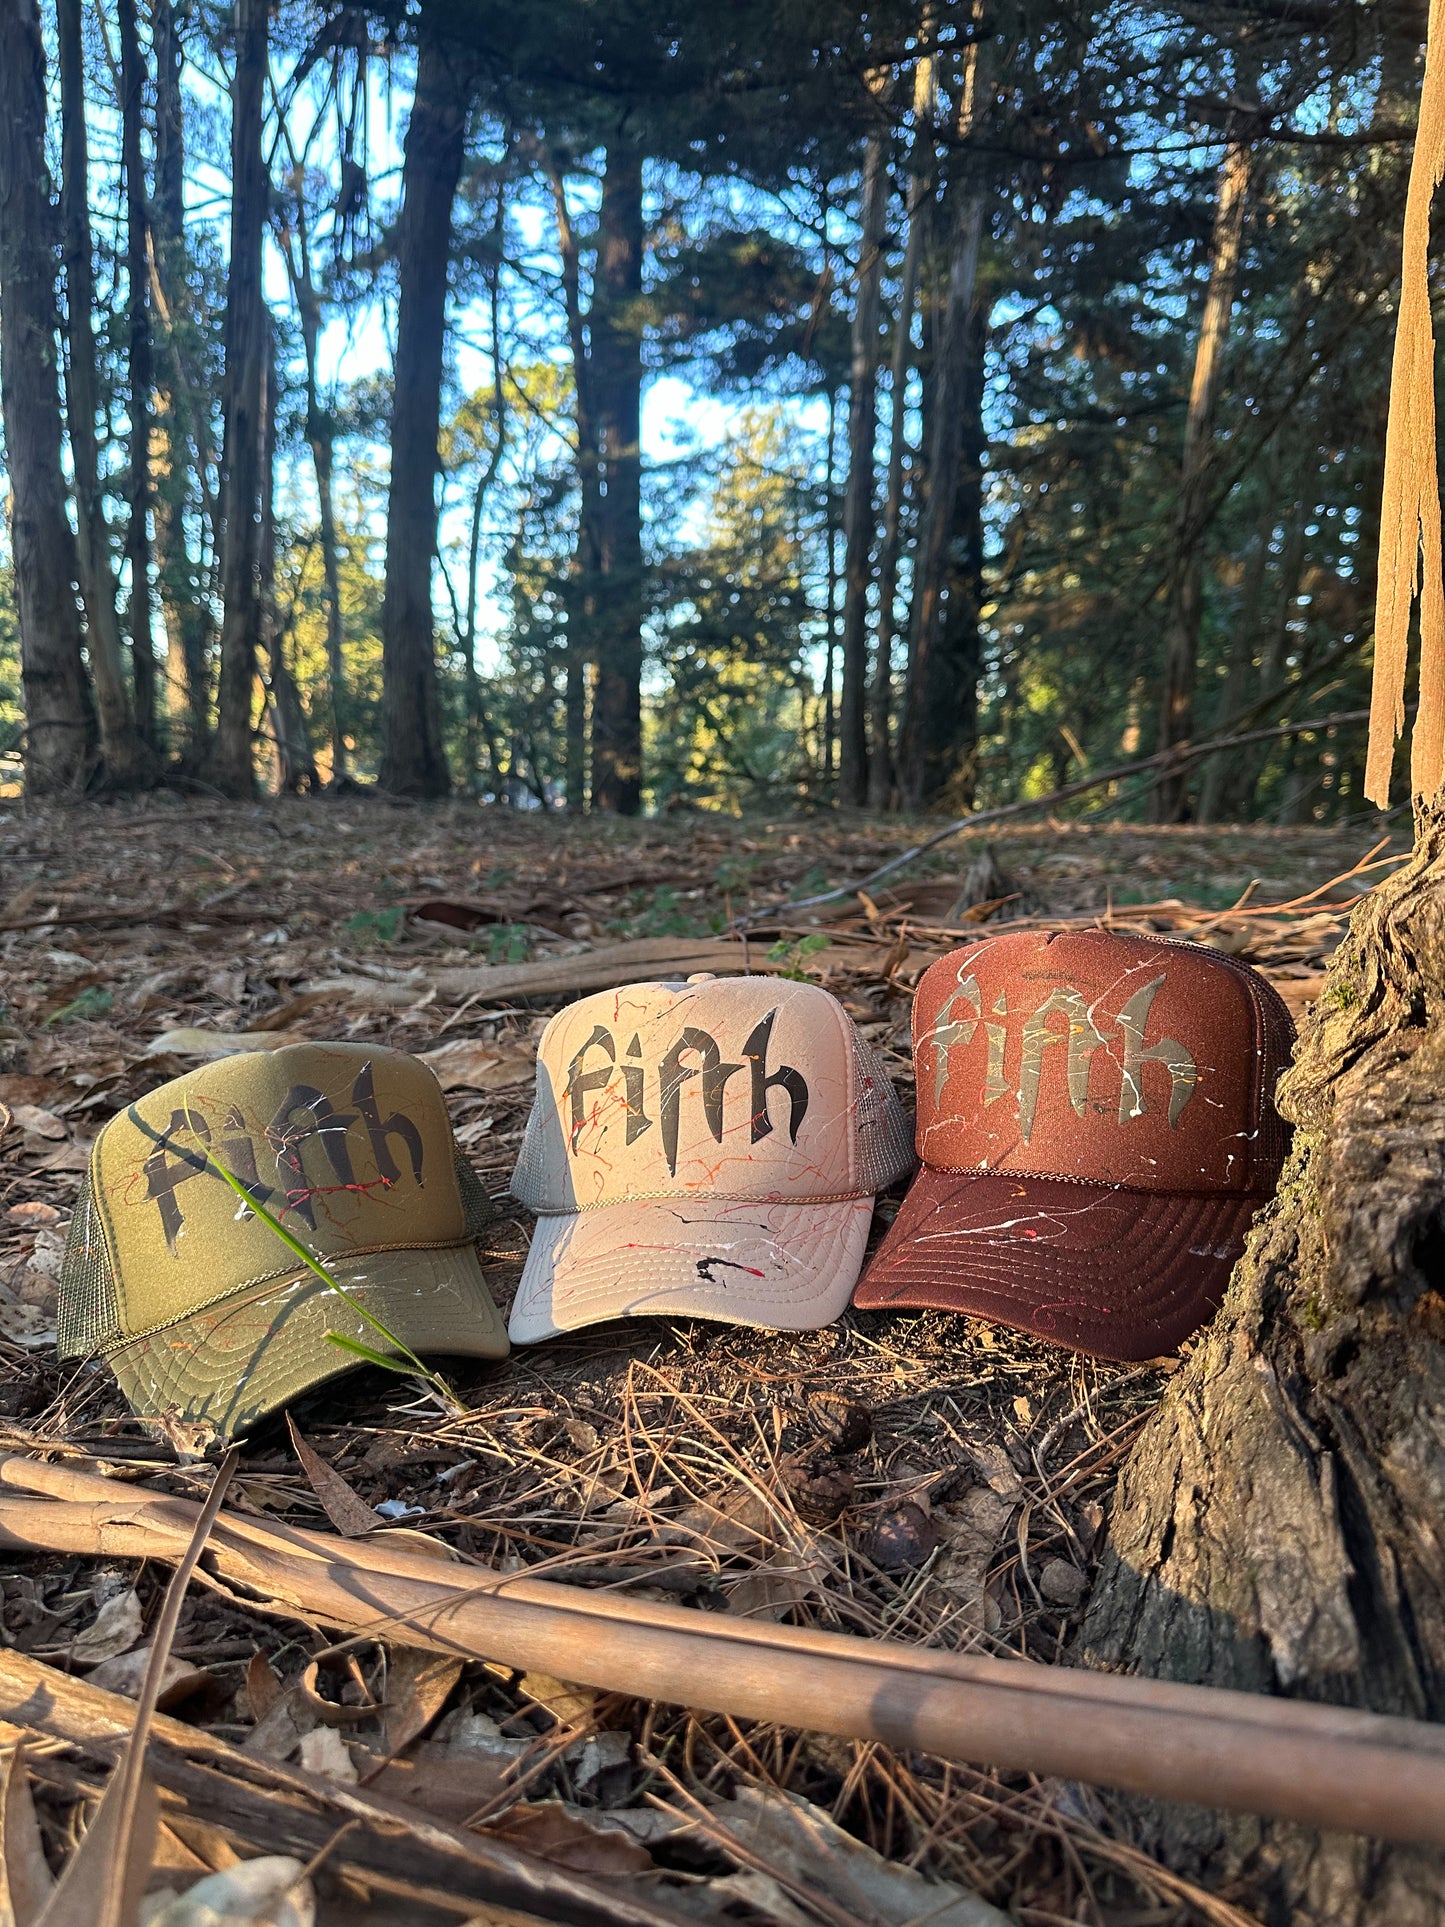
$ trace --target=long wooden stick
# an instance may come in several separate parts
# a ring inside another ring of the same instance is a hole
[[[1296,1701],[940,1652],[820,1632],[758,1624],[437,1561],[386,1546],[383,1534],[356,1543],[223,1511],[213,1530],[204,1563],[216,1580],[246,1592],[260,1609],[317,1618],[338,1627],[551,1674],[604,1690],[856,1738],[1002,1768],[1059,1775],[1181,1801],[1263,1813],[1445,1848],[1445,1727]],[[88,1471],[11,1454],[0,1459],[0,1545],[91,1556],[176,1559],[187,1541],[198,1509],[188,1501],[144,1493]]]

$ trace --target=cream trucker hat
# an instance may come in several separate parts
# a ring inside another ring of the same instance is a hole
[[[681,983],[642,983],[585,998],[550,1020],[539,1045],[536,1099],[510,1189],[539,1219],[509,1320],[511,1342],[525,1345],[612,1317],[660,1314],[696,1316],[768,1328],[810,1330],[842,1313],[861,1268],[876,1193],[913,1170],[910,1129],[886,1074],[838,1001],[815,985],[763,977],[698,978]]]

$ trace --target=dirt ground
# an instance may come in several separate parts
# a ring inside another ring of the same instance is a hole
[[[1348,906],[1406,844],[1375,827],[1160,829],[1030,822],[956,840],[877,887],[855,887],[907,842],[902,825],[683,817],[627,826],[453,806],[410,810],[361,799],[186,804],[165,793],[139,802],[0,814],[0,1444],[78,1449],[165,1490],[176,1455],[131,1417],[103,1366],[58,1367],[52,1338],[59,1253],[95,1131],[121,1105],[246,1033],[373,1041],[433,1055],[462,1145],[502,1211],[481,1250],[493,1296],[505,1311],[519,1275],[530,1223],[505,1194],[531,1099],[532,1054],[542,1023],[572,993],[546,988],[548,963],[651,938],[716,950],[745,919],[749,963],[803,973],[841,997],[912,1103],[907,1034],[911,989],[927,963],[987,920],[1154,930],[1214,944],[1263,968],[1297,1011],[1314,994]],[[1098,1364],[974,1320],[851,1313],[825,1330],[792,1336],[677,1320],[625,1320],[449,1373],[466,1411],[450,1417],[393,1376],[363,1370],[299,1402],[292,1415],[309,1444],[396,1530],[424,1530],[478,1561],[728,1612],[971,1651],[1067,1660],[1118,1468],[1171,1367]],[[696,1817],[758,1790],[799,1796],[895,1865],[978,1894],[1024,1923],[1248,1921],[1251,1897],[1197,1892],[1135,1849],[1107,1793],[588,1693],[478,1663],[456,1677],[430,1737],[387,1770],[423,1809],[522,1838],[541,1805],[587,1867],[604,1830],[637,1857],[600,1875],[642,1882],[682,1915],[747,1922],[868,1919],[847,1901],[744,1861]],[[342,1774],[379,1741],[363,1717],[337,1731],[311,1717],[294,1684],[327,1635],[192,1591],[177,1648],[197,1678],[178,1715],[241,1744],[273,1717],[272,1757]],[[5,1643],[75,1671],[101,1663],[97,1619],[134,1588],[134,1645],[154,1611],[164,1574],[78,1560],[11,1561],[3,1579]],[[324,1531],[327,1515],[279,1422],[248,1441],[231,1502]],[[330,1665],[335,1693],[370,1691],[383,1656],[363,1650]],[[321,1882],[323,1918],[363,1919],[366,1899]],[[70,1825],[60,1792],[42,1814],[50,1830]],[[855,886],[831,905],[788,907],[843,884]],[[940,1892],[915,1881],[917,1916]],[[257,1710],[280,1696],[290,1724]],[[880,1200],[875,1238],[897,1202]]]

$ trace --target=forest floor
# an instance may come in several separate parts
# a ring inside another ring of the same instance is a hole
[[[369,1039],[430,1055],[467,1154],[500,1201],[531,1104],[532,1054],[545,1017],[578,989],[674,969],[718,968],[732,919],[748,916],[751,966],[802,972],[840,995],[911,1101],[908,1007],[918,974],[955,941],[1008,919],[1159,931],[1217,945],[1265,970],[1297,1012],[1314,995],[1350,904],[1408,844],[1405,824],[1383,848],[1378,827],[1180,829],[1028,822],[956,839],[886,885],[810,910],[786,902],[857,881],[907,842],[905,826],[828,818],[733,822],[695,815],[627,826],[449,806],[405,809],[362,799],[190,805],[163,794],[139,802],[0,813],[0,1447],[83,1452],[156,1489],[181,1491],[173,1451],[133,1420],[103,1367],[58,1367],[53,1342],[58,1258],[94,1132],[120,1105],[244,1036]],[[818,1333],[775,1334],[676,1319],[616,1322],[451,1374],[467,1410],[451,1418],[369,1370],[300,1401],[295,1424],[363,1502],[477,1560],[722,1611],[985,1653],[1067,1661],[1119,1467],[1172,1367],[1098,1364],[974,1320],[853,1313]],[[687,1916],[742,1922],[968,1921],[967,1892],[1027,1923],[1249,1922],[1252,1895],[1201,1893],[1136,1849],[1108,1796],[1069,1782],[986,1773],[863,1745],[622,1700],[479,1664],[451,1672],[429,1734],[386,1771],[381,1789],[440,1819],[480,1826]],[[240,1746],[348,1780],[385,1759],[376,1723],[321,1724],[298,1678],[329,1636],[193,1588],[176,1646],[192,1676],[178,1716]],[[143,1641],[166,1577],[159,1567],[41,1557],[9,1563],[3,1579],[5,1644],[74,1672],[117,1663]],[[247,1442],[229,1504],[327,1531],[326,1511],[279,1423]],[[317,1878],[323,1922],[456,1919],[435,1897],[381,1898],[345,1871],[344,1857]],[[529,1235],[525,1212],[507,1203],[482,1252],[493,1295],[506,1311]],[[747,1799],[773,1803],[774,1863],[733,1848]],[[365,1644],[330,1663],[371,1692],[384,1656]],[[168,1882],[212,1864],[177,1822]],[[41,1815],[56,1840],[73,1823],[59,1766]],[[838,1848],[802,1881],[787,1829]],[[823,1814],[892,1865],[846,1853]],[[236,1822],[231,1849],[265,1849]]]

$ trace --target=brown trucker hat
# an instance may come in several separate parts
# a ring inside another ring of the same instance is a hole
[[[358,1364],[329,1332],[386,1355],[394,1348],[247,1207],[214,1167],[219,1161],[343,1287],[412,1352],[501,1357],[509,1348],[472,1241],[495,1213],[478,1179],[455,1146],[441,1090],[430,1069],[404,1052],[350,1044],[306,1043],[228,1057],[163,1085],[112,1117],[97,1135],[62,1266],[58,1327],[61,1357],[104,1356],[136,1413],[208,1425],[222,1437],[236,1436],[301,1393]]]
[[[1276,1078],[1289,1062],[1294,1028],[1281,998],[1257,972],[1217,952],[1194,945],[1094,931],[1058,934],[1031,931],[992,938],[955,950],[924,973],[916,993],[913,1027],[917,1098],[916,1146],[923,1167],[855,1293],[855,1304],[868,1310],[935,1306],[1006,1324],[1094,1355],[1125,1361],[1172,1351],[1217,1308],[1255,1212],[1273,1192],[1288,1146],[1288,1130],[1272,1103]]]

